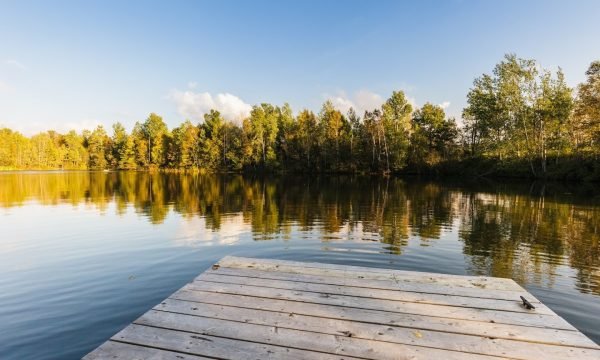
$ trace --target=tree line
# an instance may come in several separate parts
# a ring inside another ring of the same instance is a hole
[[[0,169],[202,169],[210,171],[245,171],[249,170],[372,173],[421,172],[475,159],[483,159],[499,164],[519,162],[527,165],[532,176],[541,177],[548,173],[548,164],[557,164],[561,158],[576,156],[597,161],[600,150],[600,61],[593,62],[586,73],[588,79],[574,90],[567,85],[561,69],[554,72],[542,68],[535,60],[523,59],[509,53],[493,70],[492,74],[484,74],[476,79],[467,95],[467,106],[463,111],[463,124],[459,127],[455,119],[447,117],[442,107],[429,103],[415,109],[402,91],[394,91],[381,107],[359,114],[352,108],[345,114],[336,108],[331,101],[326,101],[318,113],[305,109],[294,115],[290,105],[278,106],[266,103],[253,106],[249,116],[239,124],[225,118],[215,109],[206,114],[202,123],[194,124],[188,120],[171,130],[161,116],[151,113],[144,122],[138,122],[129,134],[121,123],[114,124],[110,135],[102,125],[91,131],[60,133],[49,131],[28,137],[6,128],[0,129]]]

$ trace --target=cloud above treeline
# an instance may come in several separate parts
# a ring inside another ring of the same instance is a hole
[[[352,95],[348,95],[342,91],[333,96],[325,95],[324,97],[332,102],[334,106],[344,114],[352,107],[360,116],[366,111],[370,111],[380,107],[383,103],[385,101],[382,96],[376,93],[365,90],[361,90]]]
[[[186,119],[200,122],[204,122],[204,114],[209,113],[213,109],[218,110],[226,120],[230,120],[239,124],[243,119],[248,117],[252,109],[252,105],[246,102],[239,97],[230,93],[220,93],[212,94],[209,92],[196,92],[197,83],[189,82],[187,90],[172,90],[168,97],[175,105],[179,114]],[[386,98],[377,93],[367,90],[361,90],[349,95],[342,90],[335,95],[323,94],[323,100],[330,100],[337,109],[346,114],[350,108],[353,108],[359,116],[363,115],[365,111],[371,111],[380,108],[386,100]],[[407,101],[412,105],[415,111],[418,106],[414,98],[406,94]],[[450,101],[445,101],[439,104],[445,111],[450,105]]]
[[[371,111],[375,109],[381,108],[381,107],[387,99],[376,93],[366,90],[362,90],[355,93],[351,96],[348,96],[345,92],[341,92],[334,96],[325,95],[324,98],[331,101],[335,107],[343,113],[346,114],[351,107],[355,110],[358,115],[362,116],[365,111]],[[405,93],[406,99],[412,105],[413,110],[417,110],[419,106],[414,98]],[[450,101],[444,101],[438,105],[445,111],[450,107],[451,103]]]
[[[382,95],[366,90],[360,90],[351,95],[348,95],[343,91],[334,96],[326,95],[323,98],[330,100],[336,108],[345,114],[352,107],[358,115],[362,116],[365,111],[371,111],[380,108],[386,100]],[[416,104],[415,99],[407,95],[406,96],[408,101],[416,109]]]
[[[173,90],[169,95],[169,99],[175,103],[178,113],[183,117],[190,120],[195,120],[201,122],[204,120],[204,114],[208,113],[213,109],[218,110],[223,116],[227,120],[239,123],[245,118],[249,116],[252,106],[236,96],[229,93],[222,93],[212,94],[208,92],[196,92],[192,90]]]
[[[438,105],[443,109],[446,110],[450,105],[451,104],[450,101],[445,101]]]

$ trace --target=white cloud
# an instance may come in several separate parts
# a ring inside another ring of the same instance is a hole
[[[443,109],[446,110],[450,105],[451,104],[450,101],[445,101],[438,105]]]
[[[213,109],[219,111],[225,119],[238,122],[249,116],[252,106],[246,103],[237,96],[227,93],[220,93],[213,96],[209,92],[197,93],[189,90],[187,91],[173,90],[168,97],[176,104],[178,113],[184,117],[189,119],[193,119],[199,121],[203,121],[203,115]]]
[[[348,96],[345,92],[341,91],[337,95],[333,96],[325,94],[324,97],[332,102],[334,106],[344,114],[352,107],[356,112],[357,114],[361,115],[366,111],[370,111],[380,107],[384,101],[380,95],[366,90],[362,90],[355,93],[351,96]]]
[[[352,96],[348,96],[344,91],[340,92],[335,96],[324,95],[325,98],[331,100],[334,106],[343,113],[346,113],[350,107],[353,107],[357,114],[362,116],[365,111],[371,111],[381,107],[387,99],[376,93],[366,90],[361,90],[356,92]],[[416,103],[414,98],[405,94],[408,102],[416,109]]]
[[[5,93],[10,93],[14,91],[14,89],[8,84],[4,82],[0,81],[0,94]]]
[[[361,110],[361,113],[367,110],[370,111],[381,107],[381,106],[385,101],[381,95],[365,90],[361,90],[354,95],[354,101],[356,105],[356,108]]]
[[[357,111],[356,105],[355,105],[353,101],[349,99],[343,94],[342,94],[338,96],[328,97],[328,98],[333,104],[335,108],[339,110],[343,113],[346,114],[348,110],[352,107]]]
[[[5,64],[15,67],[21,70],[25,70],[26,68],[26,66],[17,60],[11,59],[5,61]]]
[[[190,81],[192,82],[188,82],[188,88],[193,89],[195,89],[197,86],[198,85],[197,82]]]

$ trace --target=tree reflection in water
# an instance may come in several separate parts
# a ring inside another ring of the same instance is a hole
[[[266,240],[277,236],[288,237],[292,225],[303,231],[318,231],[321,240],[340,239],[339,233],[352,233],[361,240],[381,241],[390,253],[400,254],[411,238],[415,238],[424,246],[435,246],[436,239],[456,228],[471,273],[512,278],[522,283],[551,285],[555,281],[557,266],[566,265],[575,269],[578,291],[600,295],[600,204],[592,185],[578,185],[568,188],[554,184],[504,184],[484,183],[461,185],[394,178],[337,176],[333,177],[291,176],[268,178],[254,176],[129,172],[1,173],[0,207],[22,206],[31,200],[45,205],[65,204],[92,205],[101,212],[107,211],[109,204],[114,203],[119,214],[124,214],[129,206],[154,224],[161,224],[171,211],[188,218],[201,217],[207,229],[218,231],[224,226],[223,216],[237,214],[251,230],[254,240]]]

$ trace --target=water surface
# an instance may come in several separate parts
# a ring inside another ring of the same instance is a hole
[[[455,274],[497,276],[514,279],[595,341],[600,343],[600,194],[593,185],[573,185],[489,182],[447,183],[395,178],[290,176],[275,178],[117,172],[34,172],[0,173],[0,359],[75,359],[84,355],[225,255],[286,259]]]

